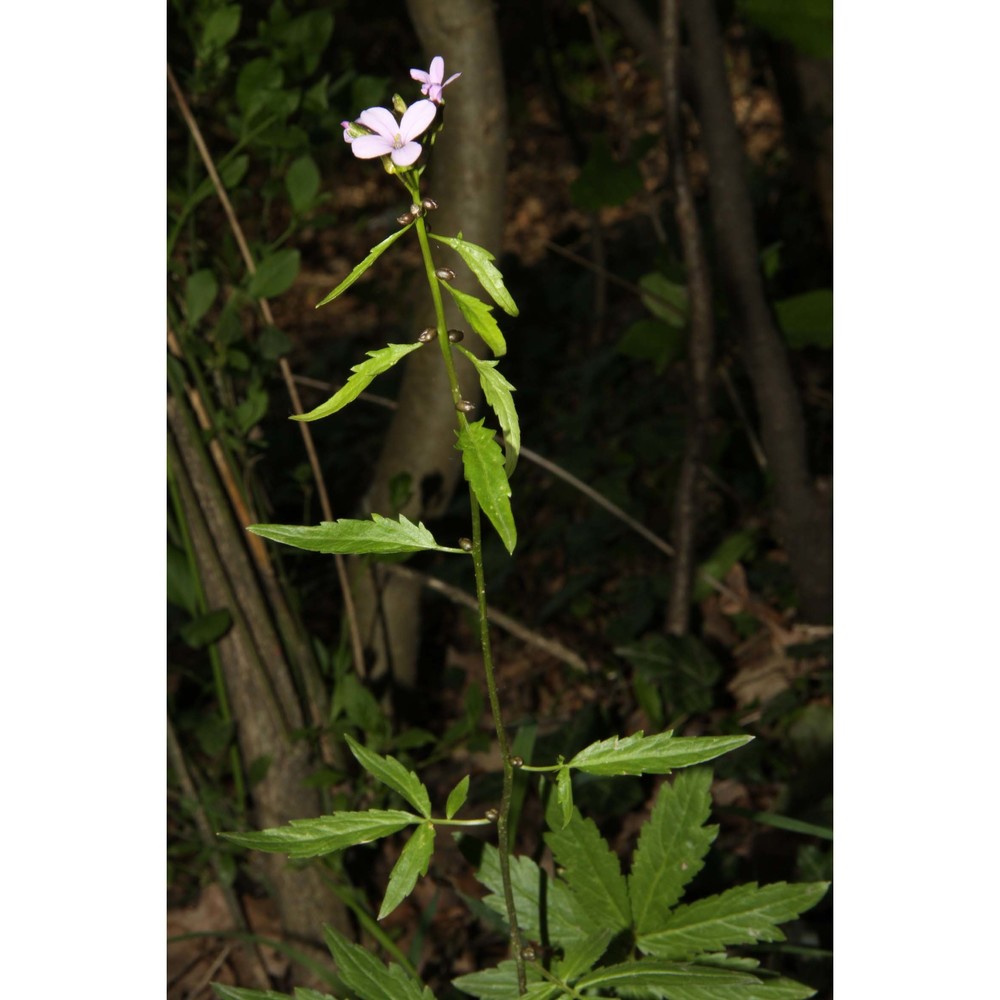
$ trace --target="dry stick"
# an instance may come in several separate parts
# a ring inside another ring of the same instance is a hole
[[[580,673],[590,673],[589,667],[580,655],[558,642],[533,631],[509,615],[490,607],[487,611],[487,617],[490,623],[561,661]],[[387,568],[390,574],[410,579],[445,596],[450,600],[474,611],[478,610],[478,601],[472,595],[437,578],[412,569],[401,564],[388,564]]]
[[[239,931],[246,933],[249,929],[242,907],[234,891],[222,875],[217,856],[217,841],[201,801],[197,788],[188,768],[184,755],[171,720],[168,715],[167,724],[168,756],[177,776],[183,794],[193,805],[195,823],[204,845],[209,848],[212,865],[216,872],[230,915]],[[255,942],[251,948],[252,964],[259,988],[270,989],[271,983],[263,959]]]
[[[689,631],[692,586],[695,570],[699,481],[708,423],[712,416],[711,379],[715,337],[711,285],[687,169],[679,83],[680,15],[678,0],[660,0],[661,39],[663,48],[663,83],[667,141],[675,198],[675,216],[680,236],[689,293],[691,318],[688,357],[689,399],[684,451],[672,516],[672,535],[677,552],[671,567],[671,584],[666,617],[666,630],[679,637]]]
[[[247,269],[252,274],[256,274],[256,265],[230,201],[216,169],[211,155],[183,94],[168,64],[167,73],[170,86],[224,210]],[[364,649],[345,563],[341,555],[336,554],[334,558],[350,634],[355,669],[361,677],[365,676]],[[332,509],[312,437],[307,423],[298,421],[325,520],[334,521]],[[286,360],[283,356],[279,361],[280,370],[295,415],[304,413],[292,373]],[[261,297],[259,304],[265,320],[269,325],[275,325],[269,302]]]

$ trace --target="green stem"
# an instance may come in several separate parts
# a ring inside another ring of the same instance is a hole
[[[513,792],[513,766],[495,681],[487,615],[486,593],[482,553],[482,537],[480,507],[475,494],[469,487],[472,528],[472,552],[479,609],[480,636],[489,701],[502,758],[503,774],[502,794],[497,820],[499,860],[512,947],[517,971],[518,995],[527,993],[527,981],[510,871],[510,851],[513,831],[508,828]],[[462,398],[451,345],[449,341],[440,288],[430,248],[424,218],[417,217],[416,228],[436,316],[438,341],[442,353],[460,431],[469,426],[465,414],[457,408]],[[419,196],[413,201],[419,204]]]

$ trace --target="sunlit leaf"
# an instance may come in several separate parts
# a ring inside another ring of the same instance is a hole
[[[327,925],[323,928],[325,940],[336,962],[338,975],[345,985],[366,1000],[427,1000],[422,985],[395,962],[385,965],[366,949],[349,941]]]
[[[520,312],[506,288],[501,272],[491,263],[496,257],[484,248],[460,238],[446,237],[433,232],[428,232],[432,238],[453,248],[463,259],[476,276],[481,285],[497,305],[510,315],[516,317]]]
[[[640,732],[627,737],[614,737],[592,744],[574,756],[567,764],[588,773],[602,775],[615,775],[668,774],[672,769],[705,762],[744,745],[754,738],[748,735],[709,737],[674,737],[671,731],[646,737]]]
[[[389,835],[409,825],[422,822],[422,817],[399,810],[373,810],[361,812],[341,812],[312,819],[293,820],[286,826],[245,833],[219,833],[221,837],[242,847],[274,853],[283,853],[293,858],[308,858],[336,852],[358,844],[368,843]]]
[[[504,437],[505,460],[505,470],[509,478],[515,469],[520,451],[520,432],[519,421],[512,395],[516,388],[497,370],[498,361],[492,360],[482,360],[460,345],[456,345],[461,353],[473,364],[478,374],[485,398],[498,417]]]
[[[447,819],[452,819],[466,801],[469,793],[470,777],[466,774],[456,785],[452,790],[447,799],[445,813]]]
[[[386,892],[377,919],[382,920],[394,910],[412,891],[418,878],[427,873],[435,839],[435,827],[427,822],[416,829],[401,852],[390,874]]]
[[[440,281],[454,299],[459,309],[472,328],[489,347],[496,357],[504,355],[507,349],[504,337],[492,314],[492,307],[473,296],[460,291],[444,281]]]
[[[427,789],[417,776],[392,756],[383,756],[373,752],[362,746],[350,734],[345,734],[345,738],[352,753],[362,766],[381,782],[404,798],[426,818],[431,816],[431,807]]]
[[[383,348],[367,352],[369,360],[360,363],[352,367],[354,374],[350,376],[344,386],[326,402],[305,414],[293,415],[291,419],[307,422],[313,421],[333,414],[351,402],[379,375],[390,369],[404,357],[423,346],[420,342],[410,344],[390,344]]]
[[[756,977],[744,972],[693,966],[674,962],[642,960],[606,966],[580,978],[574,986],[578,990],[596,986],[633,989],[657,987],[669,990],[667,995],[673,1000],[675,985],[736,986],[746,987],[757,982]]]
[[[338,285],[324,298],[317,304],[316,309],[324,305],[338,297],[355,283],[389,247],[405,233],[412,225],[412,223],[394,232],[372,249],[362,262],[358,264],[342,282]]]
[[[495,440],[493,431],[482,426],[485,421],[481,420],[462,429],[458,434],[457,448],[462,452],[465,475],[482,509],[496,529],[508,552],[512,553],[516,544],[516,530],[509,500],[511,491],[504,467],[503,455]]]

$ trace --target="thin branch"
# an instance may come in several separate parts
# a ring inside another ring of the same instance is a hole
[[[240,225],[195,118],[192,114],[181,89],[168,63],[167,70],[168,82],[221,203],[247,269],[252,274],[256,274],[256,265]],[[345,562],[338,553],[334,558],[350,634],[355,668],[361,678],[365,676],[364,649]],[[310,429],[306,423],[298,421],[300,430],[325,520],[334,521],[333,512]],[[279,368],[295,414],[304,413],[292,373],[286,359],[279,358]],[[273,327],[274,319],[268,300],[261,297],[259,305],[266,322]]]
[[[581,656],[567,647],[532,630],[507,614],[490,607],[487,612],[488,621],[526,643],[535,647],[560,660],[579,673],[590,674],[590,669]],[[419,572],[401,564],[386,564],[387,571],[391,574],[415,581],[426,588],[441,594],[450,600],[476,612],[479,606],[476,597],[435,577]]]

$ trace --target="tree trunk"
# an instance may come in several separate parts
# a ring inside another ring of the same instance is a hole
[[[435,54],[444,57],[446,76],[459,71],[463,75],[445,91],[445,126],[431,153],[424,191],[441,205],[426,217],[430,228],[447,236],[462,232],[464,238],[497,253],[502,236],[506,158],[506,108],[498,36],[491,5],[477,0],[450,0],[446,4],[425,0],[407,0],[410,15],[425,52],[427,64]],[[455,447],[455,414],[444,368],[438,351],[420,351],[407,358],[398,407],[382,447],[364,510],[395,517],[390,500],[390,481],[403,472],[411,476],[412,496],[401,512],[412,520],[434,517],[445,510],[463,468]],[[370,675],[377,678],[390,671],[397,686],[411,688],[415,685],[419,631],[419,584],[399,576],[389,576],[376,566],[370,574],[355,569],[356,594],[363,635],[375,656]],[[431,241],[436,260],[456,270],[455,288],[481,295],[477,281],[455,255]],[[424,327],[436,325],[428,291],[421,286],[414,312],[413,338]],[[479,381],[464,363],[458,363],[464,399],[479,401]],[[444,305],[449,327],[465,326],[449,297]],[[467,347],[478,354],[486,350],[476,337],[468,337]]]

